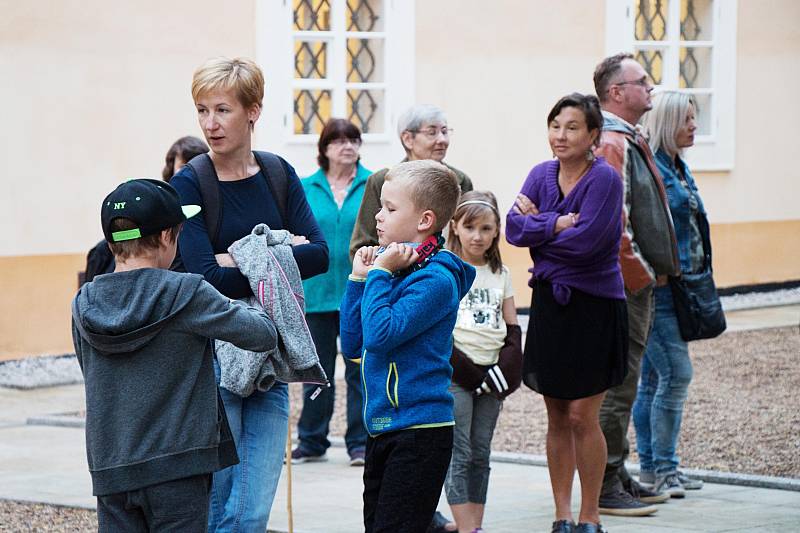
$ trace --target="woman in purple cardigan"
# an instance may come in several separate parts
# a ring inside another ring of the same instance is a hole
[[[553,532],[603,532],[599,522],[598,502],[606,459],[606,443],[599,424],[599,410],[606,390],[621,383],[626,371],[627,347],[627,319],[622,278],[618,258],[622,229],[621,223],[623,187],[619,174],[601,158],[593,157],[592,148],[598,142],[603,121],[598,102],[594,96],[574,93],[559,100],[548,115],[548,137],[555,159],[539,164],[531,170],[513,207],[507,216],[506,237],[512,245],[529,248],[534,265],[530,282],[533,292],[525,351],[524,381],[529,387],[543,395],[548,414],[547,457],[556,510]],[[574,525],[570,506],[572,483],[576,466],[580,477],[582,498],[578,525]]]

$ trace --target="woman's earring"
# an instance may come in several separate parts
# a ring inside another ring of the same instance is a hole
[[[586,157],[587,161],[591,162],[594,161],[595,157],[593,152],[592,149],[588,149],[587,152]]]

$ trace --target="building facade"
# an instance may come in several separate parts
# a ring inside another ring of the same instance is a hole
[[[205,0],[165,2],[107,3],[94,0],[23,3],[0,0],[0,67],[3,73],[0,92],[7,106],[0,166],[7,194],[0,196],[0,273],[0,358],[71,351],[69,306],[87,250],[100,239],[99,202],[120,180],[137,176],[159,176],[166,148],[180,135],[200,135],[190,94],[191,72],[208,57],[241,55],[255,58],[264,69],[267,81],[264,109],[256,130],[256,147],[283,154],[303,176],[315,170],[316,142],[323,121],[332,116],[347,116],[364,130],[363,163],[374,170],[391,165],[404,157],[395,130],[398,114],[415,102],[442,106],[454,131],[446,161],[468,173],[477,189],[491,189],[507,211],[532,165],[549,158],[545,118],[556,99],[572,91],[593,92],[592,72],[602,57],[621,51],[635,52],[659,87],[691,92],[698,101],[700,125],[696,146],[687,153],[712,223],[716,278],[720,287],[800,279],[800,171],[794,161],[800,110],[792,96],[800,81],[800,2],[779,0],[768,3],[725,0],[496,1],[460,0],[242,0],[221,4]],[[504,260],[513,271],[519,307],[529,304],[527,251],[503,246]]]

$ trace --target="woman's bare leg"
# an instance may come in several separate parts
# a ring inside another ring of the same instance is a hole
[[[599,410],[606,392],[570,402],[569,413],[574,439],[575,458],[581,486],[581,504],[579,518],[579,522],[599,523],[599,515],[598,502],[602,484],[607,457],[607,451],[605,439],[599,424]]]
[[[575,448],[570,420],[570,401],[547,397],[544,397],[548,415],[548,427],[546,441],[547,459],[555,505],[555,520],[572,520],[571,501],[571,494],[576,464]]]

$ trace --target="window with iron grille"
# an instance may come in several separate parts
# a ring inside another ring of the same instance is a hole
[[[292,118],[292,134],[297,135],[318,135],[327,120],[332,117],[345,117],[359,127],[364,134],[383,134],[387,128],[387,86],[385,77],[387,37],[385,29],[386,0],[292,0],[292,25],[294,72],[292,86],[293,113]]]
[[[700,170],[726,170],[733,167],[734,152],[735,76],[736,0],[608,0],[607,5],[607,54],[630,51],[649,74],[657,91],[667,89],[690,93],[696,104],[697,124],[696,143],[686,157]]]

